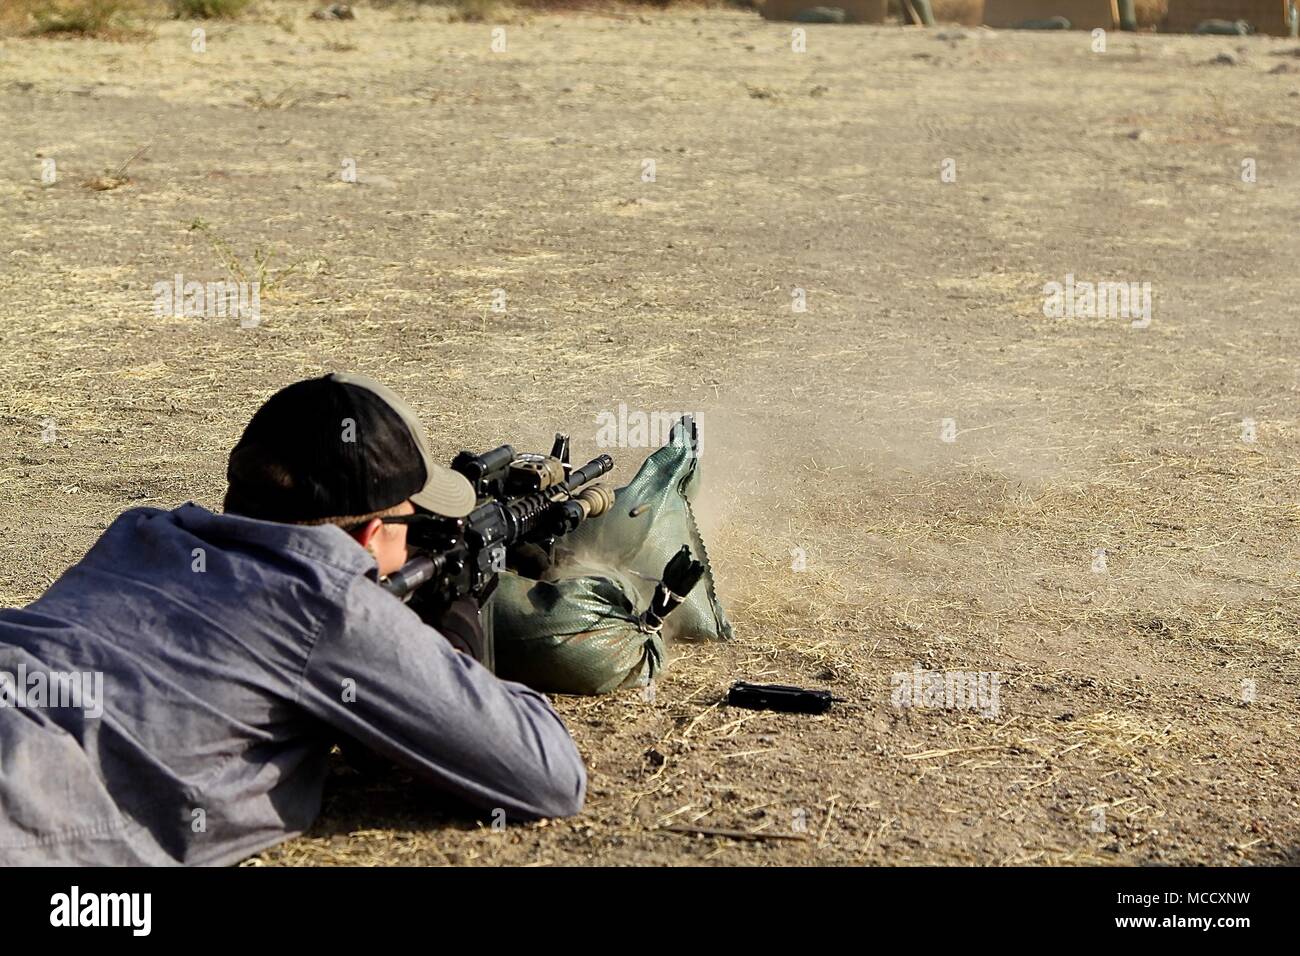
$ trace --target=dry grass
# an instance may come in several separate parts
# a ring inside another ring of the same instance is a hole
[[[254,0],[8,0],[0,11],[0,31],[124,38],[139,35],[141,26],[171,16],[189,19],[233,19],[250,12]],[[643,6],[662,7],[669,4],[656,0],[615,4],[604,0],[376,0],[369,6],[384,9],[423,4],[447,9],[451,22],[485,22],[505,17],[511,8],[524,10],[617,12],[620,8]],[[982,24],[984,0],[933,0],[932,7],[937,23]],[[1140,28],[1156,28],[1165,16],[1168,0],[1136,0],[1136,14]],[[280,22],[304,13],[312,4],[281,0],[266,0],[262,12]],[[709,5],[708,0],[689,0],[677,6]]]
[[[937,23],[958,23],[972,26],[981,25],[983,18],[984,0],[931,0],[932,12]]]
[[[12,453],[0,465],[4,599],[30,601],[123,507],[220,501],[225,456],[258,401],[290,379],[344,366],[377,375],[414,400],[443,455],[509,440],[530,448],[558,427],[589,448],[594,408],[702,409],[705,500],[699,508],[736,641],[678,647],[652,702],[635,692],[557,702],[591,767],[591,802],[578,819],[494,830],[434,813],[406,779],[336,774],[323,818],[308,836],[262,855],[257,863],[1219,863],[1284,861],[1300,839],[1294,784],[1300,607],[1295,272],[1284,244],[1297,188],[1285,175],[1254,192],[1224,184],[1224,150],[1253,149],[1283,171],[1299,159],[1269,64],[1216,73],[1197,67],[1211,38],[1137,37],[1163,54],[1099,67],[1057,38],[1019,35],[939,51],[920,30],[874,30],[869,61],[858,30],[823,30],[817,75],[784,51],[783,27],[735,13],[575,18],[531,33],[506,62],[489,52],[481,26],[368,10],[355,30],[308,24],[295,38],[252,16],[200,62],[185,52],[188,23],[166,23],[140,57],[74,44],[7,44],[28,91],[0,82],[7,156],[47,142],[65,179],[45,189],[31,163],[0,179],[0,201],[16,210],[14,267],[0,274],[0,431]],[[1127,270],[1157,284],[1157,320],[1143,334],[1107,320],[1043,320],[1040,284],[1067,271]],[[258,330],[151,316],[149,284],[178,270],[202,278],[262,274],[277,287]],[[1000,672],[1004,713],[991,720],[963,711],[892,708],[890,676],[915,666]],[[718,701],[737,678],[828,687],[850,702],[820,718],[731,712]],[[162,129],[221,127],[224,148],[183,136],[122,166],[139,144],[121,131],[147,107]],[[915,163],[962,155],[961,189],[922,185]],[[338,182],[340,143],[358,151],[363,183]],[[667,154],[654,188],[636,178],[641,156]],[[428,71],[429,49],[463,53],[456,71]],[[120,170],[129,187],[83,190],[87,176]],[[791,314],[789,287],[810,288],[810,313]],[[1257,443],[1236,437],[1243,414],[1260,419]],[[936,439],[945,415],[962,423],[955,445]],[[618,449],[618,479],[632,474],[641,453]],[[487,291],[509,288],[510,312],[491,312]],[[1259,702],[1242,702],[1244,679],[1258,680]],[[1097,547],[1109,552],[1104,574],[1089,567]],[[62,442],[36,438],[48,418]]]
[[[971,26],[980,25],[983,21],[984,0],[932,0],[932,8],[936,21],[940,23],[953,22]],[[1168,0],[1136,0],[1135,11],[1138,24],[1140,28],[1154,28],[1162,21],[1167,11]]]

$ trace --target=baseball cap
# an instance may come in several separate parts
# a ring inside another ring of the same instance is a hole
[[[451,518],[466,516],[477,504],[473,486],[464,476],[432,460],[421,428],[412,409],[396,393],[365,375],[333,373],[291,384],[268,399],[255,414],[228,458],[226,510],[243,516],[288,523],[365,515],[391,508],[408,499],[422,509]]]

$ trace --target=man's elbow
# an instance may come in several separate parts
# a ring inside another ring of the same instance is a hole
[[[555,818],[571,817],[579,814],[584,806],[587,786],[587,772],[582,760],[576,749],[573,758],[562,766],[555,768],[547,781],[543,792],[536,795],[536,800],[539,816]]]

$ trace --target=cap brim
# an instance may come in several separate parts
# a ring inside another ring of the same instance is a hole
[[[445,466],[426,460],[429,479],[423,489],[410,497],[411,502],[421,508],[446,517],[459,518],[468,515],[474,508],[477,501],[473,485],[461,474]]]
[[[333,373],[329,376],[337,381],[366,389],[380,398],[403,420],[423,462],[428,477],[425,486],[409,498],[416,506],[445,517],[458,518],[468,515],[478,503],[474,487],[466,477],[448,467],[434,462],[429,452],[422,428],[412,408],[395,392],[368,376],[352,373]]]

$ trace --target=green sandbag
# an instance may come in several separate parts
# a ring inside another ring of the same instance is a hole
[[[700,484],[699,459],[690,439],[695,426],[688,417],[674,425],[667,444],[649,457],[629,484],[617,490],[614,509],[585,523],[561,541],[556,562],[537,580],[504,571],[489,606],[493,617],[496,674],[551,693],[601,694],[623,687],[645,686],[667,663],[663,635],[643,629],[640,620],[666,564],[684,544],[705,567],[705,574],[681,606],[669,615],[664,629],[676,640],[727,640],[733,631],[717,598],[707,554],[690,506]]]
[[[632,579],[607,568],[586,575],[556,580],[534,580],[505,571],[490,601],[493,617],[496,674],[502,678],[517,681],[544,692],[592,695],[605,693],[624,687],[644,686],[663,669],[667,655],[661,634],[641,631],[638,616],[648,602]]]

